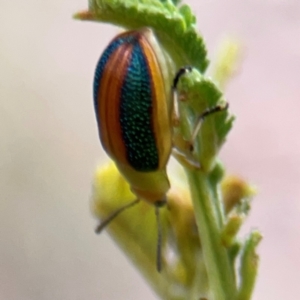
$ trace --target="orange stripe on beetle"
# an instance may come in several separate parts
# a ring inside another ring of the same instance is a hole
[[[98,107],[99,123],[99,127],[104,130],[100,130],[100,136],[103,146],[108,153],[114,157],[121,163],[127,163],[126,155],[126,151],[122,136],[122,131],[119,114],[120,114],[120,103],[121,99],[120,94],[124,76],[122,70],[126,70],[128,65],[129,53],[119,48],[111,55],[109,63],[107,63],[104,70],[100,87],[98,94],[98,103],[102,104]],[[115,70],[120,70],[119,73]]]
[[[145,57],[147,57],[151,75],[152,102],[153,108],[152,121],[155,138],[159,154],[159,164],[158,169],[164,168],[166,165],[169,159],[172,145],[171,144],[172,137],[171,120],[169,111],[169,107],[170,95],[166,91],[166,89],[170,89],[169,84],[166,88],[165,80],[163,77],[162,70],[153,48],[147,38],[143,36],[142,42],[145,46],[143,48],[144,53]]]

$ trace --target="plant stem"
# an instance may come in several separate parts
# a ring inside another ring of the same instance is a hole
[[[220,230],[218,223],[218,220],[216,204],[218,203],[217,199],[213,199],[215,193],[212,192],[209,181],[206,174],[201,171],[186,169],[186,173],[188,178],[195,211],[195,215],[202,247],[206,267],[211,291],[213,296],[213,300],[231,300],[235,299],[236,292],[234,276],[234,271],[231,265],[227,250],[221,243]]]

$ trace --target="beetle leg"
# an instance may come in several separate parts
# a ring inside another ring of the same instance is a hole
[[[173,147],[172,152],[172,154],[181,164],[193,169],[197,169],[197,170],[201,169],[201,166],[199,162],[191,155],[191,157],[188,157],[186,152],[182,152],[181,150],[176,147]]]
[[[190,66],[187,66],[180,68],[176,74],[173,80],[172,88],[172,92],[173,110],[173,125],[178,127],[180,119],[179,103],[179,99],[177,89],[177,87],[180,77],[187,73],[191,72],[192,71],[192,67]]]
[[[190,149],[188,149],[192,152],[194,148],[194,146],[193,146],[200,129],[203,122],[206,117],[212,114],[225,110],[227,110],[229,106],[228,102],[225,102],[227,103],[221,105],[217,105],[213,107],[207,109],[202,113],[198,116],[197,120],[195,123],[192,133],[191,138],[189,142],[190,146]]]

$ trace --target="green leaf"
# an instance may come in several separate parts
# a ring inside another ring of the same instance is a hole
[[[180,1],[138,0],[89,0],[89,12],[75,14],[75,18],[83,20],[90,20],[109,23],[129,29],[138,29],[142,27],[151,27],[155,31],[158,38],[164,48],[168,51],[178,68],[187,64],[192,65],[202,72],[206,70],[208,63],[206,56],[206,49],[201,35],[197,32],[195,24],[197,19],[192,13],[189,7],[186,5],[179,7],[175,5]]]

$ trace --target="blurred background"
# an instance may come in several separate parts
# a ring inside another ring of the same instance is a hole
[[[11,1],[0,0],[0,191],[0,299],[7,300],[93,300],[156,299],[155,295],[106,234],[99,236],[94,234],[95,222],[89,211],[91,180],[96,164],[107,160],[98,139],[92,101],[92,82],[95,65],[103,49],[119,29],[108,25],[71,20],[72,13],[87,8],[87,1],[81,0],[23,1],[19,0]],[[241,39],[244,46],[244,62],[240,73],[228,86],[226,94],[232,112],[237,115],[236,123],[220,155],[230,173],[238,174],[257,186],[259,190],[243,232],[258,227],[265,236],[259,248],[261,262],[254,300],[300,300],[300,214],[300,146],[299,131],[300,86],[300,0],[188,0],[197,15],[199,29],[205,37],[212,59],[219,43],[226,34]]]

